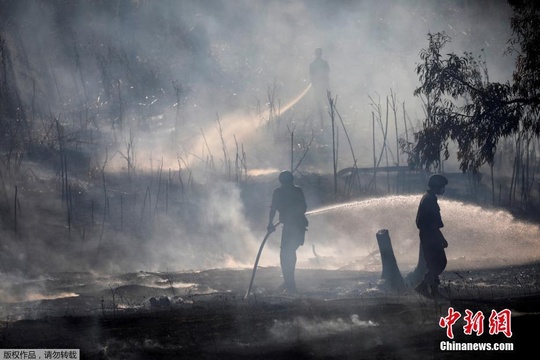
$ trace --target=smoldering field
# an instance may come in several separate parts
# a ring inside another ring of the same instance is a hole
[[[457,4],[441,6],[421,1],[410,4],[374,2],[332,4],[324,2],[258,3],[117,1],[104,4],[4,1],[3,21],[4,86],[10,91],[9,104],[24,111],[24,119],[4,128],[14,144],[7,146],[2,192],[7,209],[4,230],[10,249],[5,268],[70,269],[73,263],[87,271],[93,267],[71,255],[71,251],[94,252],[97,262],[109,255],[116,257],[102,262],[105,267],[134,270],[140,267],[187,269],[249,264],[265,224],[269,199],[278,170],[298,166],[298,174],[332,174],[333,148],[338,151],[336,168],[373,166],[373,157],[383,158],[381,165],[406,165],[406,158],[389,139],[411,137],[422,116],[421,100],[411,96],[417,82],[413,70],[428,31],[447,31],[453,38],[452,47],[465,51],[484,51],[492,78],[509,79],[514,60],[503,55],[509,33],[509,8],[503,1],[491,6]],[[343,124],[336,120],[334,143],[329,118],[322,132],[317,128],[311,91],[295,103],[294,99],[309,85],[308,67],[318,46],[331,66],[331,89]],[[305,178],[311,210],[335,201],[332,180]],[[374,193],[368,175],[353,196]],[[129,244],[120,257],[111,254],[119,244]],[[340,202],[352,195],[340,188]],[[396,121],[396,127],[384,124],[387,117]],[[21,138],[31,143],[23,153]],[[396,192],[387,188],[377,193]],[[52,242],[54,251],[45,251]]]
[[[374,233],[389,228],[398,264],[404,275],[415,267],[419,251],[413,216],[426,180],[421,173],[407,172],[405,177],[367,171],[355,178],[332,175],[335,149],[338,168],[384,166],[407,165],[407,157],[398,148],[396,138],[411,140],[424,115],[421,99],[411,96],[418,82],[414,69],[428,32],[445,31],[453,38],[448,51],[476,51],[486,60],[492,81],[510,80],[514,61],[504,54],[510,34],[508,5],[502,1],[479,2],[305,1],[105,1],[1,1],[0,28],[2,59],[2,219],[0,248],[2,347],[80,347],[88,357],[123,358],[253,356],[264,350],[279,357],[290,353],[309,357],[338,355],[353,356],[369,349],[406,358],[418,350],[421,357],[431,357],[444,334],[436,327],[443,305],[434,305],[409,293],[395,296],[376,287],[382,269]],[[501,165],[496,168],[499,207],[492,207],[492,193],[485,178],[473,186],[468,175],[456,175],[441,203],[448,242],[449,267],[444,283],[454,291],[454,300],[482,298],[474,307],[506,306],[502,298],[531,298],[537,293],[538,225],[515,219],[500,199],[512,199],[510,182],[512,152],[500,156]],[[274,293],[279,285],[279,231],[271,236],[262,256],[252,299],[242,301],[260,242],[265,234],[269,203],[279,170],[292,168],[307,197],[310,224],[305,244],[298,252],[298,282],[302,296],[294,299]],[[326,112],[323,129],[319,128],[308,72],[314,49],[320,47],[330,66],[331,93],[336,105],[335,128]],[[523,313],[538,311],[526,299],[514,308]],[[444,165],[449,174],[457,169],[452,158]],[[408,325],[419,329],[408,334]]]

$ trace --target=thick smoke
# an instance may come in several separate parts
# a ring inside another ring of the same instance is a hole
[[[414,123],[422,116],[421,101],[411,95],[419,81],[414,70],[420,49],[427,46],[427,32],[446,31],[453,39],[448,51],[485,53],[492,81],[510,80],[513,58],[503,56],[509,36],[509,8],[505,1],[472,3],[457,1],[442,5],[429,1],[400,2],[396,1],[333,2],[329,1],[238,1],[233,3],[218,1],[146,1],[134,2],[123,0],[100,6],[80,1],[60,4],[54,1],[17,2],[4,25],[13,37],[6,39],[25,47],[13,47],[13,57],[26,63],[33,72],[29,78],[16,77],[26,98],[35,100],[36,113],[65,116],[65,122],[74,121],[68,113],[77,111],[85,104],[111,128],[102,129],[116,132],[117,147],[124,152],[131,131],[135,136],[133,149],[138,167],[148,168],[151,155],[156,159],[165,158],[168,165],[175,164],[178,155],[210,156],[201,141],[203,135],[207,135],[214,157],[221,148],[220,140],[215,138],[216,117],[223,118],[224,141],[234,145],[233,135],[241,143],[253,142],[253,131],[264,119],[271,87],[276,108],[282,107],[301,92],[309,84],[308,65],[314,59],[313,50],[320,47],[331,66],[330,91],[339,98],[338,106],[355,140],[371,140],[371,97],[385,107],[386,97],[391,91],[397,95],[398,104],[404,102]],[[371,165],[370,150],[354,142],[362,164]],[[288,120],[301,123],[305,106],[301,106]],[[254,150],[248,155],[259,156]]]
[[[388,95],[394,94],[400,118],[407,116],[409,125],[416,126],[423,116],[422,100],[411,96],[419,81],[414,71],[420,49],[427,47],[427,32],[446,31],[453,39],[448,51],[484,52],[492,81],[509,81],[514,60],[503,56],[510,33],[510,9],[504,1],[453,1],[443,3],[432,1],[301,1],[139,1],[121,0],[105,2],[51,1],[3,1],[0,31],[9,50],[12,75],[7,79],[16,85],[21,102],[41,147],[29,157],[27,177],[45,187],[44,194],[34,194],[19,186],[19,224],[28,226],[17,235],[28,239],[25,243],[13,242],[6,251],[15,254],[9,265],[41,269],[84,270],[98,267],[118,271],[145,269],[173,269],[250,266],[264,232],[269,199],[278,169],[289,168],[291,147],[295,149],[293,162],[297,164],[312,137],[316,140],[298,170],[331,173],[331,144],[329,124],[321,134],[312,131],[314,113],[311,92],[298,96],[310,85],[308,70],[315,48],[320,48],[331,67],[330,86],[359,167],[373,165],[372,133],[374,112],[379,104],[384,118]],[[340,136],[340,168],[354,164],[343,132]],[[277,265],[276,243],[270,244],[261,265]],[[66,173],[71,200],[59,199],[60,178]],[[61,143],[67,160],[65,168],[54,152],[46,153],[47,146],[58,151]],[[255,179],[266,185],[266,192],[244,190]],[[388,139],[406,134],[401,119],[397,130],[389,126]],[[322,201],[316,196],[308,193],[308,202],[312,209]],[[14,184],[7,185],[9,201],[14,202]],[[377,124],[376,144],[380,148],[383,140]],[[406,162],[394,150],[392,163]],[[66,221],[66,205],[72,216],[73,224]],[[322,252],[327,244],[323,239],[316,242]],[[48,161],[54,165],[52,170],[41,165]],[[38,226],[47,223],[50,234]],[[54,251],[61,240],[63,251]],[[312,223],[316,230],[318,220],[314,215]],[[89,177],[75,175],[77,170]]]

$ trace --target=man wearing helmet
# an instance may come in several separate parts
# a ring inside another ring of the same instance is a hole
[[[445,187],[448,183],[447,178],[439,174],[433,174],[428,181],[428,189],[421,199],[417,212],[416,223],[419,232],[420,242],[427,269],[422,282],[414,289],[424,296],[431,297],[439,297],[441,296],[438,290],[439,280],[439,276],[443,271],[448,263],[444,249],[449,246],[440,229],[444,226],[441,218],[440,209],[436,195],[442,195],[445,191]]]
[[[290,171],[282,171],[279,175],[279,181],[282,185],[277,188],[273,192],[269,215],[269,220],[267,229],[269,233],[275,231],[275,227],[273,223],[276,212],[279,212],[279,222],[283,225],[280,252],[280,262],[284,281],[283,290],[292,293],[297,293],[294,275],[297,257],[296,256],[296,251],[300,246],[304,244],[305,233],[308,222],[305,216],[307,206],[303,191],[301,188],[293,184],[294,178]]]

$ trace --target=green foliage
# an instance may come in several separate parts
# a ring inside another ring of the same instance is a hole
[[[539,94],[540,88],[540,15],[539,6],[533,1],[515,1],[512,22],[514,36],[510,42],[510,51],[517,51],[518,44],[521,50],[517,58],[513,84],[490,82],[486,65],[481,56],[477,57],[470,53],[465,53],[461,56],[451,53],[443,56],[440,51],[452,40],[444,33],[428,34],[429,46],[420,52],[421,62],[416,69],[421,84],[415,91],[415,95],[424,97],[426,105],[426,117],[422,129],[414,135],[417,143],[415,149],[421,166],[427,169],[439,166],[442,156],[447,160],[449,156],[448,146],[451,142],[457,145],[457,155],[462,171],[477,171],[485,162],[492,166],[499,141],[504,138],[514,135],[539,136],[540,132],[539,110],[540,100]]]

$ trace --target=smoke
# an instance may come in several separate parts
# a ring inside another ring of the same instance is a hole
[[[421,101],[411,95],[418,82],[415,70],[419,50],[427,45],[427,32],[446,31],[453,39],[450,51],[484,51],[492,80],[509,81],[514,60],[503,55],[510,34],[508,5],[503,1],[469,4],[447,2],[444,7],[428,0],[409,3],[373,0],[360,2],[295,1],[289,2],[238,1],[233,4],[216,0],[203,2],[147,1],[138,2],[120,1],[101,6],[77,1],[60,6],[53,1],[19,2],[18,6],[13,5],[7,35],[14,57],[25,61],[15,68],[19,86],[27,103],[33,99],[35,113],[65,115],[64,123],[75,122],[67,114],[79,112],[84,106],[103,123],[100,132],[112,132],[121,151],[130,130],[137,134],[137,147],[132,149],[140,161],[136,166],[147,169],[150,152],[155,159],[165,158],[165,164],[175,164],[179,153],[200,155],[202,135],[209,136],[217,115],[223,118],[224,140],[231,145],[235,134],[239,143],[252,147],[259,138],[251,136],[266,114],[270,85],[274,85],[275,106],[287,110],[287,103],[298,96],[309,84],[308,69],[315,48],[321,47],[331,67],[331,93],[340,98],[338,105],[349,126],[356,145],[371,136],[371,111],[368,96],[384,99],[392,90],[400,103],[404,101],[413,120],[422,116]],[[297,115],[309,110],[308,96],[298,104]],[[213,138],[209,141],[214,157],[219,152],[220,140]],[[261,155],[254,150],[247,153],[260,161]],[[362,155],[359,162],[369,164],[370,158]],[[83,119],[89,126],[94,119]],[[357,145],[357,153],[365,150]]]
[[[0,302],[7,303],[25,301],[40,300],[50,298],[55,298],[67,296],[77,296],[74,294],[69,294],[67,293],[50,295],[46,294],[45,288],[41,283],[46,279],[42,278],[28,279],[23,279],[12,274],[0,273],[0,278],[2,285],[0,288]]]
[[[372,98],[385,108],[387,94],[396,94],[398,105],[403,104],[413,127],[423,115],[421,100],[411,95],[418,82],[414,69],[428,32],[446,31],[453,39],[449,51],[484,51],[492,80],[508,81],[514,60],[503,55],[510,32],[510,10],[505,1],[465,3],[458,1],[440,3],[424,0],[410,2],[382,1],[217,1],[137,1],[123,0],[104,2],[72,1],[27,1],[1,1],[0,32],[9,51],[12,76],[6,79],[10,88],[16,88],[37,143],[29,156],[24,185],[18,184],[18,199],[13,199],[14,186],[6,185],[10,203],[20,201],[18,237],[26,240],[3,245],[5,252],[16,256],[7,258],[6,268],[62,269],[124,271],[143,269],[177,269],[250,266],[262,237],[272,183],[268,182],[268,193],[247,200],[241,190],[250,182],[289,167],[292,148],[296,166],[312,136],[316,139],[299,169],[330,173],[329,123],[321,134],[312,131],[315,115],[308,71],[315,47],[321,49],[330,66],[330,89],[348,131],[359,166],[372,166]],[[308,235],[320,254],[343,257],[351,245],[346,238],[360,238],[350,223],[348,234],[323,236],[342,227],[340,218],[320,222],[314,217]],[[362,225],[361,255],[371,251],[368,241],[380,227],[389,227],[389,220]],[[264,265],[277,265],[277,246],[271,241],[260,263]],[[62,175],[68,182],[72,205],[58,194]],[[352,166],[351,154],[340,145],[340,167]],[[404,126],[389,129],[388,138],[405,134]],[[299,261],[308,261],[312,254],[306,245]],[[67,167],[63,168],[58,153],[61,146]],[[376,144],[380,147],[383,141],[377,126]],[[394,153],[392,162],[399,163],[399,155]],[[329,246],[332,238],[339,246]],[[411,234],[399,238],[415,239]]]
[[[348,319],[341,318],[326,320],[328,319],[309,319],[302,317],[297,317],[289,321],[285,321],[275,320],[269,331],[273,339],[282,343],[311,340],[340,334],[346,332],[352,332],[358,329],[376,326],[379,324],[369,321],[360,320],[358,315],[354,314]]]

